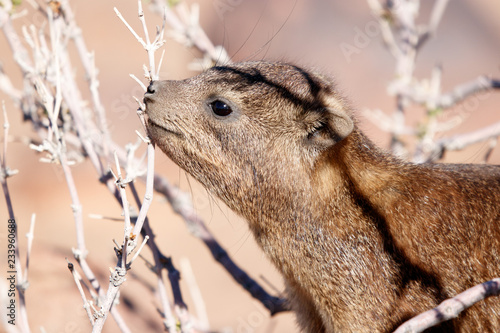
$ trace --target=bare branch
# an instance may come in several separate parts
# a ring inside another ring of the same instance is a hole
[[[0,6],[0,27],[3,31],[6,38],[12,50],[14,59],[18,61],[21,61],[26,64],[30,65],[31,61],[28,52],[22,43],[12,24],[12,22],[8,11]]]
[[[143,202],[142,203],[137,221],[133,231],[134,235],[139,235],[146,218],[147,212],[152,202],[154,187],[153,183],[154,181],[154,146],[150,141],[147,148],[148,152],[148,169],[146,175],[146,189]]]
[[[127,28],[134,36],[141,45],[146,49],[147,45],[144,41],[135,31],[128,23],[123,16],[115,6],[114,9],[114,10],[119,19],[124,23]]]
[[[133,74],[129,74],[129,76],[137,82],[141,87],[144,91],[145,92],[147,91],[147,87],[134,75]]]
[[[166,19],[164,15],[163,21],[162,30],[158,30],[154,41],[152,43],[150,40],[147,27],[145,20],[144,13],[142,9],[142,1],[140,0],[138,2],[138,15],[143,27],[144,32],[146,40],[146,42],[140,37],[124,18],[115,6],[114,10],[117,15],[147,52],[149,61],[149,66],[148,77],[149,81],[158,80],[158,73],[155,69],[156,67],[154,55],[156,51],[164,45],[165,41],[163,38],[164,33],[165,21]]]
[[[87,77],[94,107],[95,112],[99,121],[98,124],[103,136],[104,142],[107,142],[110,138],[108,126],[104,108],[101,101],[99,91],[99,83],[97,76],[98,71],[95,65],[95,56],[93,52],[89,52],[82,34],[81,29],[77,24],[72,10],[68,0],[61,0],[61,5],[70,35],[74,42]],[[104,155],[108,155],[108,145],[104,143]]]
[[[417,89],[413,86],[408,86],[403,88],[399,88],[400,93],[416,103],[425,105],[429,110],[444,109],[448,109],[462,102],[472,95],[488,91],[492,89],[500,89],[500,80],[490,78],[486,76],[479,76],[477,79],[461,84],[457,86],[449,92],[444,94],[440,94],[432,93],[431,95],[429,90],[421,89]]]
[[[3,125],[4,132],[3,145],[3,153],[1,157],[0,155],[1,168],[2,168],[0,176],[3,178],[1,179],[7,178],[9,175],[7,171],[7,161],[6,163],[7,155],[8,140],[10,125],[7,114],[4,101],[2,101],[2,105],[3,117],[4,120]]]
[[[500,122],[498,122],[489,126],[469,133],[456,135],[452,137],[443,139],[437,142],[437,151],[451,151],[464,149],[467,146],[500,136]]]
[[[486,91],[492,89],[500,89],[500,80],[492,79],[485,76],[480,76],[475,80],[459,85],[450,92],[441,96],[437,101],[436,106],[438,108],[449,108],[461,102],[470,96],[477,93]]]
[[[125,276],[127,271],[138,254],[127,264],[127,256],[135,247],[137,234],[141,233],[142,225],[134,229],[136,233],[131,233],[130,216],[129,204],[126,198],[125,183],[122,179],[118,156],[115,152],[115,158],[117,169],[116,183],[120,193],[121,201],[125,216],[124,239],[121,248],[116,249],[118,260],[117,264],[110,277],[110,283],[105,297],[97,318],[93,327],[93,333],[101,332],[108,314],[114,303],[121,285],[125,280]],[[154,157],[148,159],[148,170],[153,170],[154,164]],[[141,211],[145,217],[150,204],[146,204],[141,207]],[[142,245],[137,252],[141,251],[145,243],[149,238],[147,235]],[[151,146],[154,154],[154,147],[149,143],[148,148]],[[148,185],[151,187],[150,193],[152,191],[152,183]],[[149,199],[153,198],[151,193]]]
[[[162,274],[162,270],[164,267],[164,262],[166,257],[161,252],[155,241],[154,233],[152,231],[146,215],[141,232],[144,237],[149,236],[149,240],[147,244],[151,251],[156,265],[150,269],[157,275],[157,282],[159,299],[162,305],[162,310],[164,317],[164,321],[165,329],[170,333],[177,333],[176,320],[173,314],[166,291],[165,283]],[[138,206],[142,206],[139,196],[134,183],[130,183],[130,187],[135,201]]]
[[[91,310],[90,304],[86,298],[85,293],[82,286],[82,280],[80,276],[74,267],[74,265],[66,259],[68,264],[68,268],[72,274],[73,277],[82,298],[82,299],[84,306],[83,306],[86,312],[90,322],[93,326],[94,322],[94,319],[92,315]]]
[[[226,51],[222,46],[214,46],[213,44],[199,24],[197,13],[196,5],[192,6],[191,15],[185,4],[181,2],[176,6],[179,13],[179,15],[174,12],[167,3],[167,0],[151,0],[151,9],[158,14],[163,16],[165,21],[173,30],[170,34],[178,41],[188,47],[194,46],[206,56],[210,59],[212,64],[217,63],[227,64],[232,62]]]
[[[28,241],[27,242],[27,249],[26,258],[25,271],[23,284],[28,284],[28,279],[29,265],[32,246],[33,241],[34,237],[34,231],[36,216],[37,215],[33,214],[32,215],[29,232],[26,235]]]
[[[6,164],[6,160],[8,137],[8,133],[10,127],[5,107],[3,103],[4,127],[4,142],[2,162],[0,173],[0,179],[9,215],[9,223],[14,226],[14,251],[14,265],[9,266],[10,270],[15,270],[18,283],[17,285],[19,301],[19,319],[21,332],[26,333],[30,333],[24,292],[25,292],[27,285],[22,283],[24,281],[23,276],[23,272],[21,264],[19,248],[18,231],[18,227],[15,218],[13,206],[7,181],[7,178],[12,175]]]
[[[116,185],[120,193],[122,204],[124,216],[124,235],[126,238],[131,231],[130,209],[128,201],[126,195],[125,187],[129,180],[124,180],[122,177],[120,165],[116,152],[114,154],[116,166],[117,173],[116,175],[110,170],[113,174],[115,178]]]
[[[20,104],[22,96],[22,92],[14,87],[9,77],[3,72],[3,67],[2,69],[0,65],[0,91],[4,92],[6,95],[11,97],[15,104]]]
[[[138,249],[135,254],[130,261],[128,265],[132,265],[132,264],[137,258],[140,254],[142,250],[146,244],[150,236],[146,235],[143,241]]]
[[[497,278],[471,288],[450,299],[443,301],[440,305],[433,309],[425,312],[411,319],[399,327],[394,333],[414,333],[421,332],[428,328],[435,326],[440,323],[457,317],[461,312],[478,302],[492,296],[496,296],[500,295],[500,278]]]

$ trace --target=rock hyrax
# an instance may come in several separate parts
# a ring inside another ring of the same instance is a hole
[[[349,105],[337,92],[334,83],[325,76],[288,64],[261,61],[212,68],[197,76],[183,81],[157,81],[152,83],[145,95],[149,134],[157,145],[176,163],[247,220],[256,240],[284,277],[289,300],[303,330],[309,332],[389,332],[406,320],[475,285],[500,276],[500,167],[483,165],[411,164],[400,160],[382,151],[360,132],[353,119]],[[434,329],[440,331],[481,332],[500,332],[500,300],[491,298],[475,305],[455,319]]]

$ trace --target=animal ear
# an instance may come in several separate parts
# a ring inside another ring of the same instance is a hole
[[[352,132],[354,128],[354,122],[342,102],[329,94],[323,97],[323,102],[319,110],[315,110],[310,113],[309,121],[305,121],[308,123],[308,140],[310,140],[312,144],[324,147],[330,146],[342,140]]]

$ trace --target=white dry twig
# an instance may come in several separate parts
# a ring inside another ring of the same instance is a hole
[[[463,311],[476,303],[485,299],[491,296],[496,296],[500,295],[500,278],[496,278],[494,279],[471,288],[450,299],[443,301],[440,305],[433,309],[425,312],[411,319],[400,326],[394,333],[415,333],[422,332],[428,328],[435,326],[442,322],[455,318]]]
[[[30,333],[25,297],[25,292],[28,285],[24,283],[23,274],[20,257],[18,235],[18,227],[15,218],[13,206],[7,181],[8,178],[17,172],[11,172],[7,165],[7,156],[8,138],[10,126],[7,115],[5,105],[2,101],[2,105],[4,120],[4,137],[3,154],[0,156],[1,160],[0,180],[5,198],[9,216],[9,222],[15,225],[13,249],[14,249],[14,265],[9,266],[10,271],[15,268],[17,281],[21,281],[17,285],[19,301],[19,320],[21,333]],[[9,250],[11,250],[10,243],[9,244]]]
[[[66,259],[68,264],[68,268],[71,272],[80,294],[84,305],[83,306],[86,312],[90,322],[93,326],[94,322],[94,318],[92,314],[90,302],[86,299],[85,293],[82,286],[82,279],[78,272],[76,270],[73,264]]]
[[[31,254],[32,245],[34,237],[34,230],[36,218],[36,214],[33,213],[32,215],[29,232],[26,234],[27,240],[27,245],[26,260],[25,269],[24,280],[21,284],[23,289],[26,290],[29,285],[28,278],[29,266]]]
[[[105,298],[103,299],[101,308],[98,312],[98,315],[93,326],[93,333],[101,332],[109,312],[113,305],[118,294],[119,288],[124,281],[127,270],[130,269],[132,263],[143,248],[149,237],[145,237],[144,241],[131,261],[127,264],[127,257],[135,248],[137,235],[141,233],[141,228],[137,229],[137,233],[132,232],[128,199],[126,198],[125,185],[128,181],[124,181],[122,177],[118,158],[115,152],[115,158],[117,171],[117,175],[113,174],[115,178],[117,187],[118,187],[122,201],[122,206],[124,210],[125,222],[123,244],[116,249],[118,260],[117,264],[110,277],[110,283]],[[148,170],[154,168],[154,159],[148,157]],[[151,182],[150,189],[146,188],[146,192],[153,192]],[[153,172],[149,177],[152,177]],[[146,209],[150,206],[148,205]]]
[[[31,35],[25,33],[29,41],[28,44],[33,46],[35,65],[32,66],[28,53],[20,42],[15,30],[11,28],[10,22],[3,13],[0,7],[0,18],[6,17],[8,22],[3,22],[4,31],[13,51],[15,59],[24,72],[25,79],[36,84],[39,89],[41,102],[46,109],[50,119],[47,130],[47,135],[39,149],[46,150],[52,155],[51,161],[59,163],[62,167],[72,199],[72,206],[75,221],[77,240],[77,248],[73,250],[75,256],[87,278],[91,281],[92,287],[103,296],[99,283],[86,261],[87,251],[85,245],[81,212],[78,196],[66,155],[66,149],[63,138],[59,133],[59,129],[57,124],[59,112],[62,100],[66,103],[71,114],[79,136],[81,146],[85,148],[87,154],[96,169],[102,173],[102,166],[86,131],[86,124],[82,117],[82,102],[69,65],[67,51],[62,45],[61,36],[61,31],[65,31],[61,17],[55,19],[49,9],[47,9],[52,49],[48,48],[44,40],[43,32],[39,34],[39,43],[33,28]],[[123,320],[117,311],[113,311],[113,317],[123,332],[130,332],[124,324]],[[56,90],[55,97],[45,83],[45,79]],[[40,73],[52,73],[41,79]],[[56,140],[52,142],[52,135],[56,136]],[[49,102],[55,100],[55,104]],[[43,131],[38,132],[43,135]]]
[[[162,28],[157,28],[156,36],[153,42],[151,42],[149,36],[144,14],[142,7],[142,1],[140,0],[138,2],[138,15],[143,27],[145,37],[146,41],[135,32],[135,31],[128,23],[116,7],[113,8],[116,14],[143,47],[147,51],[149,62],[149,68],[147,77],[149,81],[158,80],[159,76],[159,72],[160,68],[156,72],[156,67],[154,55],[156,51],[163,46],[165,42],[164,38],[164,34],[166,19],[164,14]]]
[[[437,142],[436,147],[436,151],[450,151],[461,150],[465,148],[470,145],[485,141],[500,136],[500,122],[469,133],[460,134],[447,138],[442,139]]]
[[[199,23],[199,6],[193,4],[190,10],[186,4],[182,2],[176,5],[177,13],[168,5],[166,0],[152,0],[150,4],[152,11],[163,16],[166,22],[172,30],[168,34],[187,47],[196,47],[203,55],[203,57],[193,62],[190,68],[194,70],[199,70],[208,68],[215,64],[228,64],[232,62],[225,48],[221,45],[215,46],[202,28]]]

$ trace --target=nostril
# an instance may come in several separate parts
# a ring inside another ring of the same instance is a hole
[[[155,81],[151,81],[147,89],[147,93],[154,94],[156,92],[155,89],[154,85]]]

